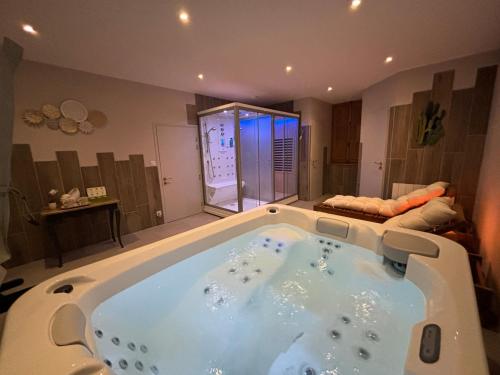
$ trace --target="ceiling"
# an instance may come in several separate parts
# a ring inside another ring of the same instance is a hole
[[[363,89],[399,71],[463,56],[500,48],[500,0],[364,0],[358,11],[351,11],[348,0],[186,0],[182,2],[163,0],[1,0],[0,5],[0,36],[8,36],[24,46],[26,59],[149,84],[257,104],[286,101],[294,98],[315,97],[332,103],[358,97]],[[21,31],[21,23],[30,23],[40,32],[36,37]],[[190,14],[191,22],[187,26],[179,23],[178,14],[182,8]],[[395,56],[391,64],[383,64],[387,55]],[[286,64],[294,67],[290,75],[285,72]],[[204,81],[197,78],[199,72],[204,74]],[[328,85],[334,88],[327,93]]]

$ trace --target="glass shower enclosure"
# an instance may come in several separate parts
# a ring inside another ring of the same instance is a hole
[[[239,103],[233,103],[198,112],[203,178],[205,211],[222,216],[244,211],[272,202],[291,202],[298,199],[298,151],[300,116],[296,114],[272,110]]]

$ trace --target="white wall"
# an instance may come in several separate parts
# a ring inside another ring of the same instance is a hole
[[[500,101],[500,71],[497,71],[497,77],[488,130],[486,138],[484,152],[475,204],[474,215],[473,215],[480,241],[481,251],[486,260],[486,264],[491,265],[491,273],[489,279],[500,294],[500,193]]]
[[[433,77],[435,73],[448,70],[455,70],[454,89],[471,87],[475,84],[476,68],[500,63],[500,50],[486,53],[404,71],[390,77],[366,89],[361,97],[363,101],[361,127],[362,156],[360,169],[360,195],[373,196],[382,196],[384,170],[380,171],[374,162],[385,161],[386,146],[388,133],[389,110],[392,106],[412,103],[412,93],[431,89]]]
[[[96,165],[96,152],[115,152],[115,159],[126,160],[129,154],[143,154],[147,165],[156,158],[153,134],[153,124],[186,125],[186,104],[195,104],[194,94],[132,82],[23,60],[16,74],[15,81],[15,111],[14,143],[30,143],[34,160],[55,160],[55,151],[64,150],[77,150],[81,165]],[[94,109],[104,112],[108,118],[108,126],[97,129],[90,136],[80,133],[69,135],[43,127],[39,129],[27,126],[21,118],[25,109],[37,109],[46,103],[58,105],[64,100],[70,98],[80,100],[90,110]]]
[[[322,194],[323,184],[323,148],[328,146],[328,158],[330,157],[332,116],[332,105],[315,98],[302,98],[294,101],[294,111],[301,111],[301,118],[302,126],[311,126],[311,143],[310,168],[310,179],[309,183],[310,189],[310,200],[318,199]]]

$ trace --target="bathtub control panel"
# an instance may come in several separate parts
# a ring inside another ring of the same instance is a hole
[[[421,340],[420,349],[420,358],[423,362],[428,363],[434,363],[438,361],[440,353],[441,330],[439,326],[435,324],[429,324],[424,327]]]

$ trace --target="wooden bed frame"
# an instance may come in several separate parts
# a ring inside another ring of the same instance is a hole
[[[313,210],[316,211],[337,215],[368,221],[379,223],[383,223],[391,218],[381,215],[368,213],[360,211],[353,210],[333,207],[329,205],[323,204],[325,203],[321,203],[313,206]]]

